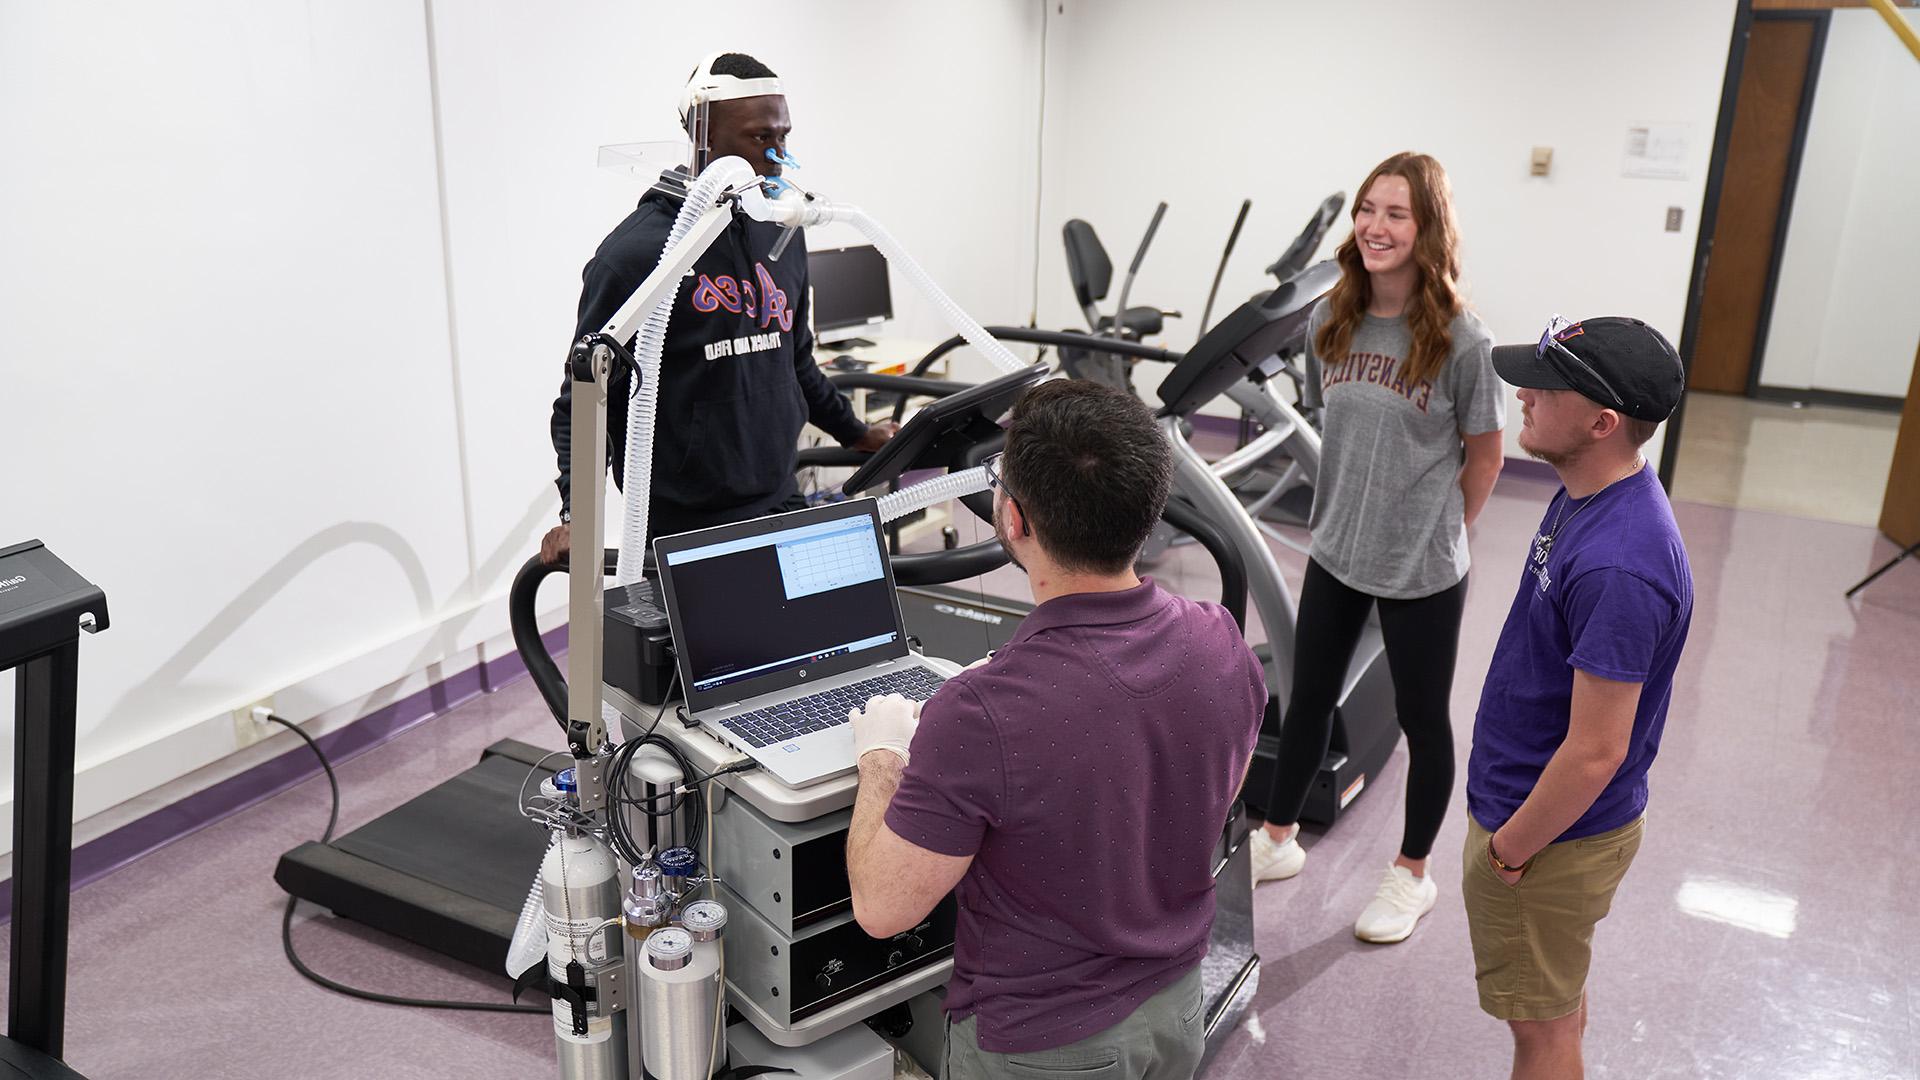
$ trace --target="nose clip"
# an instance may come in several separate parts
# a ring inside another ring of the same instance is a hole
[[[796,169],[801,167],[799,163],[789,155],[783,153],[777,148],[769,147],[765,152],[765,158],[770,162],[780,165],[784,168]]]

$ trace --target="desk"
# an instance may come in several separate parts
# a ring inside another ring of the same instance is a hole
[[[830,375],[840,370],[832,365],[835,359],[845,355],[868,366],[864,370],[878,374],[906,374],[936,343],[902,339],[882,339],[869,346],[854,348],[815,344],[815,357],[823,371]],[[891,405],[869,410],[866,404],[868,392],[863,389],[850,392],[857,413],[870,422],[892,418]],[[950,354],[939,359],[926,374],[930,377],[941,378],[950,377]],[[802,436],[825,438],[824,434],[810,426]]]

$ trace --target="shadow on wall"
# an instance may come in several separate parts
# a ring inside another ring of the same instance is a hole
[[[331,552],[366,543],[389,553],[405,578],[420,619],[431,619],[436,609],[423,559],[394,529],[372,522],[348,522],[330,527],[301,542],[231,600],[195,635],[143,680],[133,686],[105,711],[95,728],[102,727],[126,713],[165,714],[165,701],[193,672],[305,570]],[[552,513],[553,489],[545,485],[520,518],[477,568],[455,587],[455,596],[491,580],[532,553],[522,551],[523,538]],[[437,663],[456,648],[460,634],[481,609],[476,607],[441,623],[413,657],[403,665],[409,675]],[[399,699],[397,685],[383,687],[365,700],[364,711],[376,711]],[[237,693],[263,695],[279,688],[256,686]]]

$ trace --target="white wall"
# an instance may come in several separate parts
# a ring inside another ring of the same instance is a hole
[[[1775,303],[1762,363],[1761,382],[1770,387],[1832,390],[1900,397],[1906,393],[1920,335],[1920,306],[1912,302],[1916,280],[1913,253],[1920,244],[1920,199],[1914,188],[1920,176],[1920,69],[1875,10],[1840,10],[1832,13],[1781,262]],[[1920,12],[1904,12],[1907,21],[1920,27]]]
[[[1082,321],[1071,299],[1058,237],[1059,223],[1075,215],[1094,223],[1118,263],[1130,255],[1156,199],[1172,204],[1132,300],[1185,311],[1190,319],[1169,324],[1168,344],[1187,346],[1237,203],[1250,196],[1255,205],[1224,283],[1215,316],[1270,282],[1261,275],[1326,194],[1353,190],[1378,160],[1405,148],[1432,153],[1448,168],[1457,198],[1468,297],[1500,341],[1534,340],[1550,315],[1633,314],[1678,338],[1733,16],[1734,2],[1643,0],[1619,3],[1388,0],[1368,5],[1199,0],[1174,9],[1155,0],[1079,0],[1054,17],[1041,255],[1042,321],[1066,327]],[[1627,179],[1620,174],[1627,128],[1651,122],[1692,125],[1686,181]],[[1552,176],[1528,176],[1529,151],[1536,144],[1555,148]],[[1662,231],[1668,206],[1684,208],[1683,231]],[[1328,235],[1323,257],[1351,230],[1344,220]]]
[[[303,8],[291,4],[7,5],[0,34],[0,221],[0,325],[4,332],[6,501],[0,517],[9,540],[36,536],[108,592],[113,628],[83,646],[78,800],[82,817],[233,750],[233,729],[215,714],[374,654],[380,661],[327,693],[336,703],[440,659],[450,642],[405,640],[472,600],[449,373],[422,19],[418,9],[370,2]]]
[[[505,586],[557,509],[545,420],[574,316],[580,267],[645,185],[595,169],[597,145],[672,133],[674,92],[701,53],[724,46],[758,53],[789,81],[802,182],[866,205],[972,310],[1025,310],[1029,295],[1040,8],[1022,0],[964,6],[855,0],[810,5],[798,22],[790,5],[734,4],[725,20],[670,24],[642,4],[246,3],[41,5],[0,0],[0,457],[8,464],[0,543],[37,536],[108,592],[114,627],[83,645],[77,816],[83,818],[189,774],[211,783],[210,763],[241,764],[227,711],[271,694],[283,715],[335,725],[503,648]],[[919,298],[900,295],[901,333],[943,337]],[[11,732],[0,732],[0,773],[10,783]],[[0,715],[11,725],[11,680],[0,680]],[[445,172],[436,161],[436,94]]]

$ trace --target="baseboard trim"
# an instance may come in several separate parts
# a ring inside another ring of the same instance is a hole
[[[1820,389],[1780,387],[1762,385],[1755,387],[1752,396],[1758,400],[1782,403],[1796,403],[1854,408],[1874,411],[1898,413],[1904,409],[1904,397]]]

